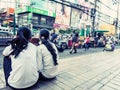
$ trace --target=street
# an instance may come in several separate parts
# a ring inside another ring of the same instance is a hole
[[[31,90],[120,90],[120,54],[120,49],[117,49],[113,52],[106,52],[108,51],[103,52],[101,47],[100,49],[99,47],[99,52],[93,53],[90,51],[95,51],[95,49],[91,49],[88,51],[81,51],[81,48],[80,51],[76,54],[74,54],[72,55],[67,52],[70,52],[66,50],[63,54],[61,53],[60,52],[59,69],[59,73],[56,79],[57,80],[55,80],[48,82],[44,82],[38,83],[38,85]],[[3,82],[3,75],[2,68],[0,74],[1,81],[0,82]],[[86,52],[88,54],[83,54],[79,55],[77,54],[84,53]],[[4,86],[3,84],[4,83],[0,84]],[[7,89],[2,89],[5,90]],[[89,51],[89,55],[88,53]],[[75,56],[76,55],[78,56]]]
[[[86,51],[83,49],[78,48],[77,50],[78,52],[79,53],[71,54],[69,52],[70,49],[63,50],[65,51],[60,53],[59,52],[59,56],[60,60],[63,59],[70,57],[74,57],[82,55],[87,54],[93,53],[100,52],[104,49],[102,48],[90,48],[90,49]],[[2,52],[5,47],[5,46],[1,47],[0,48],[0,70],[2,67],[3,59]]]

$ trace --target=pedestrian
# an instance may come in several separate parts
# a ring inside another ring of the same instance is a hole
[[[90,46],[90,38],[91,37],[87,36],[84,41],[84,46],[85,50],[88,50]]]
[[[25,89],[32,86],[38,81],[39,75],[37,67],[36,57],[36,53],[37,51],[36,46],[29,42],[29,39],[30,41],[32,34],[31,36],[31,32],[28,28],[24,27],[20,27],[17,32],[16,38],[15,38],[11,41],[10,45],[6,47],[3,51],[3,55],[5,56],[4,61],[4,66],[3,64],[4,72],[5,76],[6,84],[7,85],[14,89]]]
[[[74,50],[74,53],[77,53],[76,45],[78,44],[78,37],[79,37],[78,33],[75,33],[74,37],[72,39],[72,45],[71,49],[69,53],[72,54]]]
[[[54,29],[52,34],[51,32],[51,40],[50,38],[51,42],[52,42],[56,44],[57,44],[57,39],[58,35],[56,33]]]
[[[71,34],[68,40],[68,47],[71,48],[72,46],[72,34]]]
[[[50,80],[55,78],[58,73],[58,52],[56,47],[54,43],[53,43],[49,40],[50,34],[48,30],[46,29],[42,29],[41,28],[39,37],[41,41],[41,44],[38,46],[37,51],[38,49],[37,58],[39,73],[39,79],[42,80]]]

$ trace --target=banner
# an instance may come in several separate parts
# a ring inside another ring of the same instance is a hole
[[[65,5],[59,4],[57,2],[56,13],[55,24],[63,25],[67,26],[65,25],[69,26],[70,20],[70,16],[71,8]]]
[[[71,23],[71,27],[74,27],[79,28],[80,21],[82,17],[82,12],[79,10],[72,8]]]

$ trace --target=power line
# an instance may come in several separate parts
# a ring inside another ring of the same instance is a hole
[[[100,1],[98,2],[100,3],[109,9],[115,12],[118,11],[114,9],[109,7],[109,6],[104,3]]]

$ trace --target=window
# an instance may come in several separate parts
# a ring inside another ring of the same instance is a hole
[[[47,25],[52,26],[54,22],[54,18],[48,17],[47,18]]]
[[[39,21],[38,16],[33,16],[32,21],[33,24],[38,24],[38,19]]]
[[[45,17],[41,17],[41,24],[44,25],[46,24],[46,18]]]

